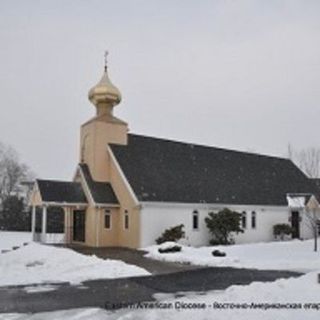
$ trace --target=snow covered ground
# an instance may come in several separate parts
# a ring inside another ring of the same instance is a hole
[[[70,249],[53,247],[36,243],[32,243],[17,250],[6,253],[0,254],[0,286],[28,284],[35,284],[49,282],[68,282],[75,284],[88,280],[103,278],[117,278],[133,276],[148,275],[149,273],[144,269],[115,260],[104,260],[94,256],[86,256],[78,253]]]
[[[27,242],[31,242],[31,233],[29,232],[18,232],[4,231],[0,231],[0,251],[4,249],[7,250],[12,249],[13,246],[20,246]]]
[[[224,291],[213,291],[205,293],[185,293],[178,297],[171,295],[157,295],[157,304],[149,305],[156,308],[150,309],[125,309],[113,312],[95,308],[89,308],[34,314],[0,314],[0,320],[54,320],[64,319],[80,320],[89,319],[93,320],[114,319],[152,319],[156,320],[169,319],[185,320],[186,316],[190,320],[214,319],[243,320],[289,319],[294,320],[307,319],[314,320],[320,318],[320,287],[317,270],[320,270],[320,253],[314,253],[312,240],[304,241],[295,241],[264,243],[228,246],[205,247],[199,248],[183,247],[180,253],[159,254],[157,250],[160,246],[154,246],[147,248],[149,257],[163,260],[215,266],[248,267],[262,269],[287,269],[309,271],[306,275],[299,278],[283,279],[268,283],[257,282],[244,286],[235,285]],[[81,255],[69,249],[58,248],[33,243],[18,250],[0,255],[0,275],[6,274],[6,277],[0,278],[0,285],[69,281],[75,284],[88,279],[117,277],[148,274],[145,270],[117,261],[100,259]],[[223,258],[212,257],[211,252],[216,249],[227,252],[227,257]]]
[[[198,320],[211,319],[220,320],[224,319],[233,320],[249,320],[284,319],[299,320],[303,319],[314,320],[319,319],[320,313],[320,291],[316,273],[311,273],[296,279],[279,280],[271,283],[261,283],[257,282],[246,286],[233,286],[224,291],[212,291],[203,295],[197,294],[190,294],[183,297],[175,298],[168,296],[157,295],[158,308],[146,310],[133,310],[127,309],[118,311],[113,313],[100,309],[88,308],[37,314],[33,315],[22,315],[16,314],[0,316],[0,319],[23,320],[55,320],[64,319],[81,320],[85,319],[98,320],[108,319],[112,320],[131,319],[148,320],[150,319],[185,320],[187,316],[189,320],[195,319]],[[168,309],[159,309],[159,308],[166,305]]]
[[[158,251],[159,247],[167,246],[168,242],[159,246],[157,245],[142,249],[149,252],[146,257],[160,260],[187,263],[205,266],[227,266],[239,268],[273,269],[278,270],[292,270],[305,272],[317,270],[320,270],[320,252],[315,253],[313,250],[313,240],[299,241],[301,240],[294,240],[292,241],[246,244],[227,246],[201,247],[197,248],[182,246],[182,252],[161,254]],[[217,249],[226,253],[226,257],[212,257],[212,251]]]

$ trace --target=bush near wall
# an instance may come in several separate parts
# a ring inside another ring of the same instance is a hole
[[[156,243],[159,244],[170,241],[175,242],[179,240],[185,236],[185,232],[183,230],[184,226],[182,223],[181,225],[175,226],[171,228],[165,230],[160,237],[156,239]]]
[[[286,236],[291,236],[293,232],[293,231],[292,227],[288,224],[277,224],[273,226],[273,233],[275,238],[277,239],[284,240]]]
[[[212,236],[210,243],[212,245],[226,245],[233,244],[234,240],[231,233],[242,233],[244,232],[240,225],[241,218],[241,214],[235,211],[225,208],[224,209],[216,213],[212,212],[211,211],[205,219],[205,222]]]

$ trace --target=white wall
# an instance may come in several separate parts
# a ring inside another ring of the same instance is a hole
[[[217,212],[223,208],[227,207],[230,209],[240,212],[247,211],[247,226],[245,232],[234,236],[236,243],[244,243],[270,241],[274,240],[273,233],[273,225],[280,223],[285,223],[290,224],[289,220],[290,210],[285,206],[281,207],[267,206],[251,206],[217,205],[213,206],[202,204],[188,205],[184,204],[152,203],[143,203],[141,211],[141,247],[145,247],[155,243],[155,239],[159,237],[165,229],[181,224],[185,225],[186,238],[183,242],[190,245],[196,246],[209,245],[210,235],[204,221],[209,212]],[[199,212],[199,230],[192,230],[192,214],[195,209]],[[305,218],[303,216],[301,226],[301,237],[306,238],[310,238],[310,231],[305,227],[304,222]],[[251,229],[251,215],[252,211],[256,211],[256,229]]]
[[[242,243],[261,242],[270,241],[274,240],[273,231],[273,225],[281,223],[291,224],[288,220],[289,216],[289,212],[287,207],[258,207],[256,208],[247,208],[243,210],[236,210],[239,212],[246,211],[247,221],[247,225],[245,229],[244,228],[244,233],[240,233],[234,236],[236,243]],[[256,228],[252,228],[251,223],[252,211],[256,212]]]
[[[156,206],[148,207],[142,207],[140,219],[141,227],[140,247],[144,247],[155,244],[155,239],[159,237],[165,229],[181,224],[184,224],[185,238],[184,243],[197,246],[208,244],[209,240],[209,235],[204,220],[208,212],[202,209],[186,207],[178,207]],[[197,209],[199,213],[199,230],[192,230],[192,213],[194,209]]]

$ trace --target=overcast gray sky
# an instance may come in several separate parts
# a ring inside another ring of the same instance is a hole
[[[285,156],[288,142],[298,148],[311,146],[320,147],[320,1],[271,0],[239,1],[137,0],[133,1],[79,0],[30,1],[0,0],[0,140],[16,148],[25,162],[42,178],[71,179],[78,160],[79,126],[94,114],[94,108],[87,99],[87,91],[100,79],[103,68],[103,51],[109,49],[109,74],[122,93],[123,101],[115,110],[116,115],[129,123],[131,132],[241,150]]]

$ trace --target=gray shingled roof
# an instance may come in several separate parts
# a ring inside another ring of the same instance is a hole
[[[310,180],[315,184],[319,191],[320,191],[320,179],[318,178],[311,178]]]
[[[287,193],[309,193],[316,194],[315,186],[290,160],[281,158],[228,150],[219,148],[189,144],[144,136],[129,134],[127,146],[111,145],[112,150],[124,173],[139,200],[146,201],[189,203],[253,204],[258,205],[287,205],[286,197]]]
[[[82,171],[84,177],[86,181],[91,194],[96,204],[119,204],[119,202],[110,183],[94,181],[91,175],[89,168],[87,164],[82,163],[78,165]]]
[[[320,199],[320,179],[318,178],[312,178],[310,179],[315,186],[316,186],[317,190],[317,196],[319,197],[316,197]]]
[[[41,196],[43,202],[69,203],[87,204],[87,201],[85,195],[83,191],[80,183],[75,182],[71,182],[50,180],[37,180],[37,182]]]

